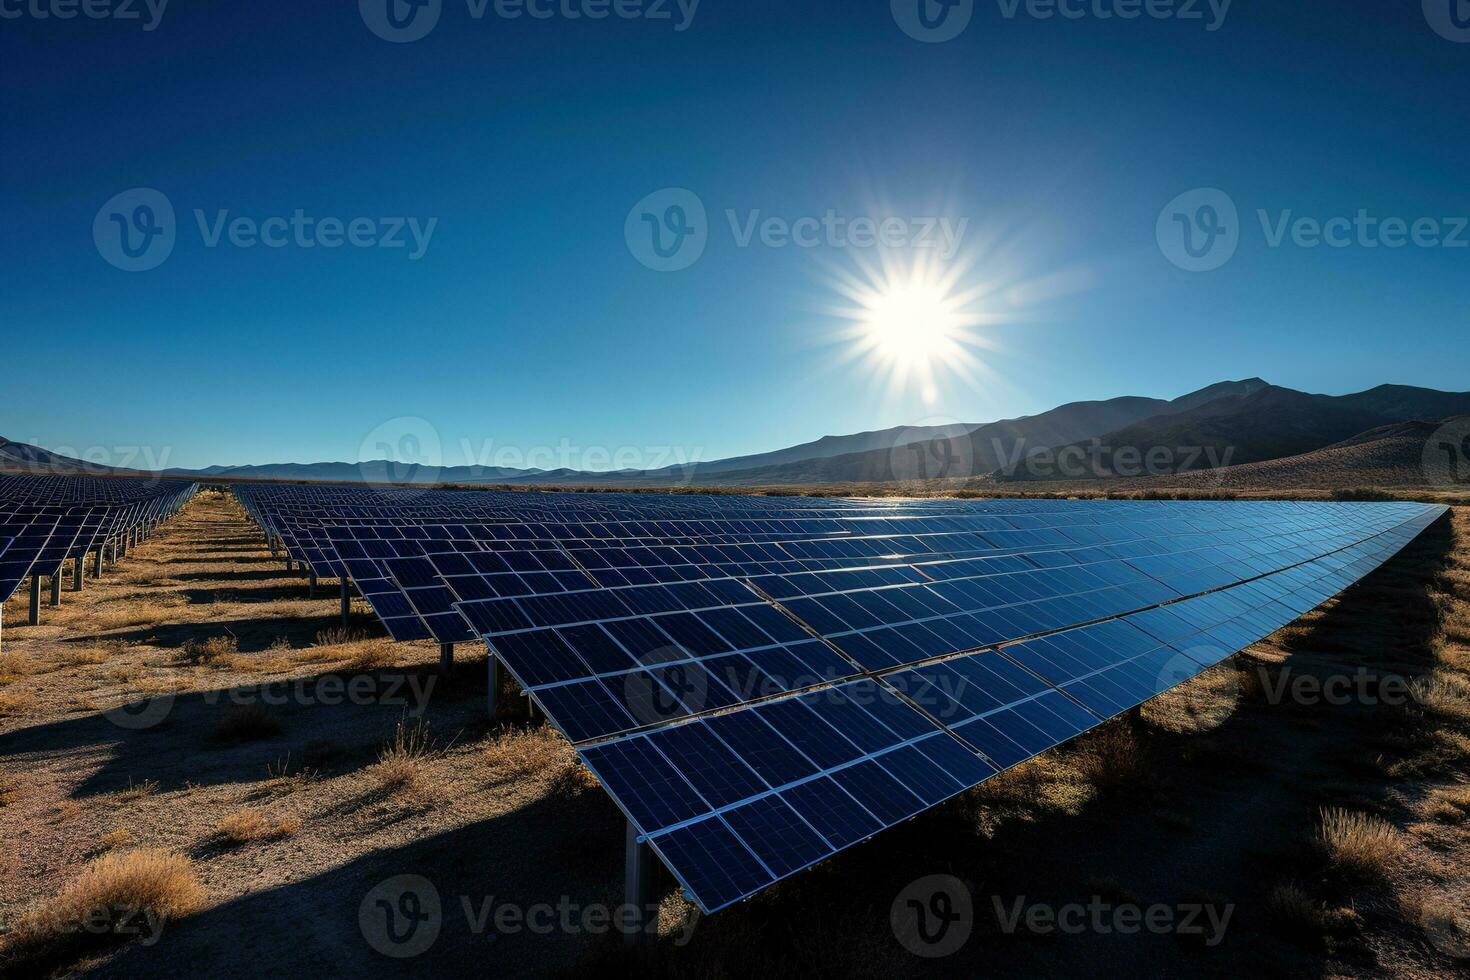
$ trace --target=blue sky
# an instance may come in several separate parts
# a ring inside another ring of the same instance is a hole
[[[170,4],[152,31],[135,21],[35,18],[50,0],[0,0],[20,17],[0,20],[0,203],[11,232],[0,239],[1,436],[69,449],[146,446],[170,466],[353,459],[381,433],[425,420],[449,464],[551,450],[573,464],[596,464],[578,450],[671,447],[707,459],[760,451],[826,435],[948,418],[978,422],[1121,393],[1172,396],[1221,379],[1260,375],[1278,384],[1337,394],[1389,381],[1463,390],[1470,247],[1273,244],[1259,217],[1432,219],[1439,235],[1470,243],[1453,218],[1470,214],[1470,144],[1463,114],[1470,48],[1432,31],[1419,4],[1239,4],[1220,19],[1201,1],[1202,19],[1100,19],[1090,4],[1081,19],[1037,18],[1000,0],[980,0],[959,37],[925,44],[900,31],[887,0],[833,3],[702,0],[689,23],[670,1],[671,19],[507,19],[446,0],[436,27],[411,44],[380,40],[352,4]],[[933,388],[885,386],[844,354],[834,281],[884,257],[900,266],[935,249],[741,245],[729,219],[819,217],[830,211],[846,217],[944,218],[967,229],[952,260],[962,290],[976,285],[984,350],[968,381],[944,370]],[[207,234],[220,219],[290,217],[367,219],[379,237],[400,217],[435,222],[425,248],[244,246]],[[630,208],[663,188],[688,188],[707,211],[705,252],[690,268],[662,273],[640,264],[624,235]],[[1236,252],[1217,269],[1195,273],[1172,264],[1155,229],[1165,204],[1194,188],[1219,188],[1238,209]],[[113,196],[140,187],[159,190],[176,212],[174,248],[155,269],[123,272],[100,254],[93,221]]]

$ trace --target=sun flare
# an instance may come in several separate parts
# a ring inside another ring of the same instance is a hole
[[[891,393],[917,392],[927,404],[938,400],[942,382],[950,376],[971,384],[980,365],[975,350],[989,345],[978,329],[984,318],[976,307],[977,293],[956,288],[957,269],[946,270],[928,262],[905,267],[890,266],[879,270],[866,270],[863,279],[851,278],[838,287],[854,305],[832,311],[848,322],[840,339],[847,345],[846,356],[858,360],[884,383]]]
[[[889,362],[915,368],[927,367],[933,360],[955,354],[959,345],[957,320],[938,286],[920,283],[903,285],[871,297],[866,308],[865,320],[875,354]]]

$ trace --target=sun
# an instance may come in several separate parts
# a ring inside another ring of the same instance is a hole
[[[886,361],[912,369],[928,367],[933,361],[958,353],[960,328],[956,317],[940,288],[931,284],[917,283],[899,285],[885,292],[873,294],[866,304],[864,322],[875,354]]]
[[[926,261],[866,270],[862,278],[849,278],[838,287],[853,305],[829,311],[848,321],[840,338],[847,348],[844,356],[859,360],[872,373],[879,376],[891,393],[915,392],[928,404],[938,400],[942,382],[950,376],[972,383],[979,363],[975,351],[989,345],[978,329],[986,319],[976,307],[977,292],[956,289],[956,271]]]

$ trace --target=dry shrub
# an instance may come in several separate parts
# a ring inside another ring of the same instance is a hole
[[[65,657],[66,663],[71,666],[93,666],[100,665],[126,652],[128,644],[118,641],[98,641],[82,646],[75,646],[67,649]]]
[[[293,772],[291,767],[290,754],[274,763],[267,764],[267,778],[259,787],[264,793],[277,796],[288,795],[306,787],[316,776],[315,771],[306,768],[302,768]]]
[[[215,827],[216,834],[228,845],[237,845],[260,840],[277,840],[294,835],[300,827],[296,820],[272,821],[259,809],[245,809],[230,814],[220,820]]]
[[[183,662],[192,665],[210,665],[219,659],[238,653],[238,639],[233,636],[214,636],[202,640],[196,639],[187,640],[180,651]]]
[[[11,684],[23,678],[35,675],[43,671],[42,665],[26,654],[7,651],[0,655],[0,684]]]
[[[1000,821],[1008,816],[1028,821],[1052,814],[1077,815],[1096,794],[1096,790],[1082,771],[1058,753],[1050,752],[1029,760],[986,781],[962,797],[962,805],[974,811],[974,818],[984,834],[992,833]]]
[[[1235,662],[1225,662],[1205,671],[1194,678],[1146,702],[1140,712],[1145,722],[1155,728],[1179,734],[1197,734],[1216,729],[1233,715],[1242,696],[1242,672]]]
[[[117,796],[118,801],[133,801],[147,797],[156,793],[160,784],[155,780],[146,779],[135,784],[130,776],[127,789],[120,791]]]
[[[1322,809],[1317,839],[1332,866],[1350,877],[1368,880],[1385,878],[1391,869],[1404,855],[1405,845],[1402,835],[1393,825],[1379,817],[1338,808]]]
[[[565,769],[576,764],[575,753],[565,738],[548,725],[529,728],[506,728],[491,737],[482,754],[495,783],[511,782],[531,776],[555,777]]]
[[[216,725],[214,733],[216,738],[229,741],[249,741],[270,738],[282,733],[282,725],[263,705],[255,704],[231,707],[225,712]]]
[[[13,774],[0,769],[0,807],[8,806],[16,802],[20,795],[19,782]]]
[[[148,922],[176,920],[198,911],[207,897],[189,857],[157,849],[142,849],[99,857],[64,890],[22,919],[5,950],[5,964],[39,976],[57,959],[80,952],[87,945],[132,936]]]
[[[33,692],[10,689],[0,693],[0,717],[12,717],[26,714],[35,704],[35,697]]]
[[[1431,819],[1444,823],[1457,823],[1463,821],[1470,813],[1470,783],[1434,789],[1426,803],[1426,815]]]
[[[1145,771],[1145,758],[1143,748],[1136,733],[1125,723],[1115,722],[1103,727],[1079,740],[1069,760],[1088,782],[1102,790],[1133,786],[1141,781]]]
[[[1266,909],[1272,927],[1281,934],[1306,946],[1320,946],[1324,935],[1350,932],[1362,923],[1358,914],[1351,908],[1328,908],[1295,882],[1284,882],[1274,887],[1267,897]]]
[[[395,661],[395,655],[391,641],[384,639],[361,642],[355,646],[347,662],[347,667],[352,670],[373,670],[392,665]]]
[[[102,835],[98,842],[98,850],[103,851],[115,850],[129,845],[134,842],[133,834],[125,828],[118,827]]]
[[[1470,723],[1470,682],[1459,676],[1442,671],[1437,671],[1428,677],[1416,680],[1412,687],[1415,700],[1424,707],[1427,712],[1442,719],[1458,723]]]
[[[339,646],[358,642],[368,639],[367,635],[364,631],[350,629],[343,627],[334,627],[319,631],[316,636],[316,646]]]
[[[435,753],[426,722],[421,719],[411,726],[401,719],[396,725],[394,737],[381,748],[377,761],[369,770],[382,791],[406,795],[422,790],[424,786],[423,767]]]

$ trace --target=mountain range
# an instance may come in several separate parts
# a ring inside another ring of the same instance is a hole
[[[628,487],[710,486],[739,487],[964,480],[998,484],[1066,480],[1113,480],[1208,470],[1243,472],[1245,467],[1334,449],[1336,461],[1363,459],[1365,445],[1392,444],[1398,456],[1408,452],[1404,439],[1433,431],[1433,422],[1470,413],[1470,394],[1391,384],[1344,396],[1309,394],[1251,378],[1218,383],[1171,400],[1134,396],[1068,403],[1040,414],[985,423],[903,427],[828,437],[771,452],[644,471],[599,472],[468,466],[435,468],[382,461],[267,464],[168,470],[166,475],[204,479]],[[80,472],[143,475],[138,472],[89,464],[33,446],[0,439],[0,468],[43,473]]]

